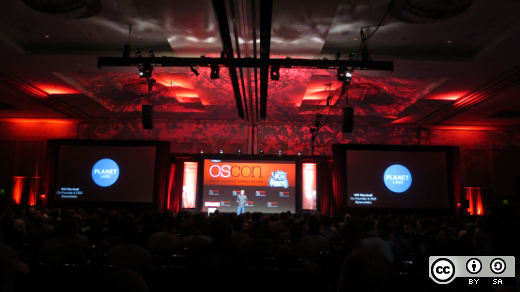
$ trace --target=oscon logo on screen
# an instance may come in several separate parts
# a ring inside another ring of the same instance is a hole
[[[119,176],[119,168],[116,162],[111,159],[106,158],[98,161],[94,166],[92,170],[92,178],[96,184],[102,187],[106,187],[110,186],[116,182]]]
[[[397,193],[401,193],[407,190],[411,185],[412,181],[412,177],[410,171],[405,167],[399,164],[395,164],[387,168],[384,174],[384,181],[387,188],[393,192]]]

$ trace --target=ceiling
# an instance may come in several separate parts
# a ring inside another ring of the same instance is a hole
[[[231,49],[235,58],[260,58],[267,46],[270,58],[335,59],[338,53],[344,61],[353,50],[357,59],[361,42],[360,29],[364,27],[366,42],[372,61],[393,61],[394,71],[355,70],[348,91],[348,104],[354,106],[355,122],[408,127],[520,130],[520,17],[520,1],[508,0],[487,1],[481,0],[395,0],[391,1],[361,0],[344,1],[278,0],[272,3],[271,22],[265,17],[259,0],[194,1],[147,0],[69,0],[75,3],[84,1],[88,5],[77,11],[57,13],[45,13],[30,7],[26,3],[43,1],[5,0],[0,11],[0,52],[3,59],[0,65],[0,119],[67,119],[84,122],[140,120],[142,104],[153,103],[155,120],[222,121],[258,123],[271,122],[312,124],[318,111],[329,123],[341,123],[343,110],[347,103],[334,69],[302,68],[281,68],[279,81],[267,79],[266,116],[261,115],[261,69],[220,67],[220,79],[210,79],[210,67],[197,67],[198,76],[188,67],[154,67],[152,77],[157,81],[149,94],[146,79],[140,79],[137,66],[97,67],[98,57],[122,57],[124,45],[130,44],[132,58],[136,47],[140,49],[144,58],[148,57],[147,48],[152,48],[156,57],[179,58],[220,57],[223,49]],[[49,0],[48,3],[64,3],[68,1]],[[330,94],[334,96],[328,106],[326,100]],[[263,36],[270,42],[260,43]],[[441,7],[439,3],[451,3]]]

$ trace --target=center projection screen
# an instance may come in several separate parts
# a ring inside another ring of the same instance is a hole
[[[245,207],[245,212],[249,212],[278,213],[288,211],[295,212],[296,178],[295,170],[296,166],[295,161],[249,161],[206,159],[204,163],[202,207],[203,212],[208,212],[208,206],[215,207],[221,212],[237,212],[237,197],[243,189],[248,201]]]
[[[449,195],[446,152],[440,151],[394,151],[372,150],[346,150],[347,161],[347,199],[349,207],[393,208],[413,208],[436,209],[449,208]]]

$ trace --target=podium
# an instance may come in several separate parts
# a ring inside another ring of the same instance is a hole
[[[220,206],[220,202],[206,202],[205,201],[204,206],[208,208],[208,216],[212,213],[214,213]]]

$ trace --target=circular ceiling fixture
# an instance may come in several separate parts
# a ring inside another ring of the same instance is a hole
[[[136,80],[125,80],[119,83],[118,83],[117,87],[129,94],[136,96],[142,97],[151,96],[155,96],[160,94],[168,90],[167,87],[159,83],[154,83],[151,92],[148,91],[148,84],[147,80],[138,79]]]
[[[396,18],[404,22],[417,23],[429,23],[458,15],[466,11],[472,4],[472,0],[403,0],[399,1],[395,1],[391,8],[391,14]]]
[[[62,18],[73,19],[82,19],[91,17],[97,14],[101,11],[102,5],[100,0],[22,0],[22,2],[32,9],[55,16]]]

